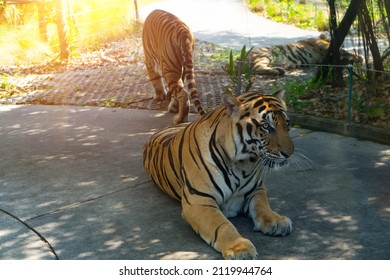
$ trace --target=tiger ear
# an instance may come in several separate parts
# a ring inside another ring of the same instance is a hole
[[[233,112],[237,111],[238,107],[242,104],[241,103],[236,97],[231,94],[222,94],[221,99],[221,104],[223,105],[227,108],[229,115],[232,115]]]
[[[282,89],[278,91],[273,94],[273,96],[277,98],[285,110],[287,110],[287,107],[284,99],[285,95],[285,91],[286,90]]]

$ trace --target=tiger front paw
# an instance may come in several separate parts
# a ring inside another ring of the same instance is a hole
[[[260,231],[267,235],[274,236],[285,236],[291,233],[292,231],[292,222],[288,217],[279,215],[275,212],[271,212],[270,214],[264,215],[256,224],[255,222],[255,226],[254,230],[256,231]]]
[[[224,259],[231,260],[249,260],[258,259],[258,255],[255,247],[252,243],[252,242],[245,238],[241,237],[240,237],[226,246],[225,250],[223,250],[222,254],[224,258]]]

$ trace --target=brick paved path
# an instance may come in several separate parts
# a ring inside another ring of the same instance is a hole
[[[154,91],[147,77],[146,72],[142,75],[134,74],[139,66],[133,66],[123,67],[104,67],[95,69],[62,73],[54,75],[44,75],[43,79],[35,80],[35,86],[40,89],[25,97],[20,103],[37,104],[60,105],[95,106],[113,107],[155,109],[164,109],[168,102],[161,102],[157,103],[151,99]],[[207,75],[201,74],[196,76],[197,80],[197,87],[201,94],[202,102],[204,107],[214,106],[219,103],[217,93],[223,93],[226,77],[222,75]]]
[[[17,94],[7,98],[0,99],[0,104],[35,104],[58,105],[96,106],[166,110],[169,101],[156,102],[152,98],[154,90],[147,76],[146,70],[142,58],[137,63],[119,63],[114,59],[97,67],[92,67],[85,66],[78,70],[63,71],[59,73],[14,75],[9,77],[10,82],[23,89],[24,94]],[[222,60],[216,62],[209,58],[217,51],[211,44],[204,42],[198,42],[198,48],[194,55],[196,79],[201,100],[204,108],[211,108],[219,104],[219,96],[224,92],[227,81],[227,76],[222,70]],[[127,49],[121,50],[126,54]],[[141,52],[138,56],[143,57]]]

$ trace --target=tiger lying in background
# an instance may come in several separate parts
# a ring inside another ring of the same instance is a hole
[[[184,88],[184,79],[187,81],[191,99],[197,111],[200,115],[204,114],[198,95],[194,75],[193,56],[194,39],[193,35],[187,25],[174,15],[162,10],[155,10],[149,14],[144,23],[142,38],[146,66],[149,77],[155,90],[154,99],[157,100],[170,99],[168,110],[174,113],[178,113],[174,120],[175,125],[176,124],[188,121],[189,105],[188,93]],[[164,78],[167,83],[170,91],[166,94],[162,79]]]
[[[330,44],[324,35],[322,35],[318,38],[311,38],[283,45],[278,45],[259,48],[255,48],[249,53],[249,58],[253,67],[255,68],[256,74],[263,75],[284,75],[286,69],[296,68],[306,64],[321,64],[325,58]],[[362,57],[349,52],[343,49],[340,49],[340,62],[344,65],[357,63],[358,64],[362,64]]]
[[[182,206],[182,216],[203,239],[221,253],[225,259],[257,259],[257,251],[251,241],[241,236],[235,227],[228,219],[241,213],[251,218],[254,224],[254,230],[273,236],[284,236],[292,232],[292,224],[290,219],[271,210],[268,200],[263,176],[267,170],[286,165],[289,158],[294,152],[294,147],[289,134],[289,123],[282,92],[274,96],[252,92],[241,95],[237,98],[232,95],[223,95],[220,106],[191,123],[170,126],[158,132],[149,139],[145,146],[143,157],[145,169],[156,185],[173,198],[180,201]]]

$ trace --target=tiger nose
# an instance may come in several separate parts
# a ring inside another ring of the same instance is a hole
[[[285,148],[284,146],[284,149],[280,151],[281,156],[282,156],[287,159],[288,158],[293,155],[294,151],[294,146],[291,141],[291,144],[286,146]]]

